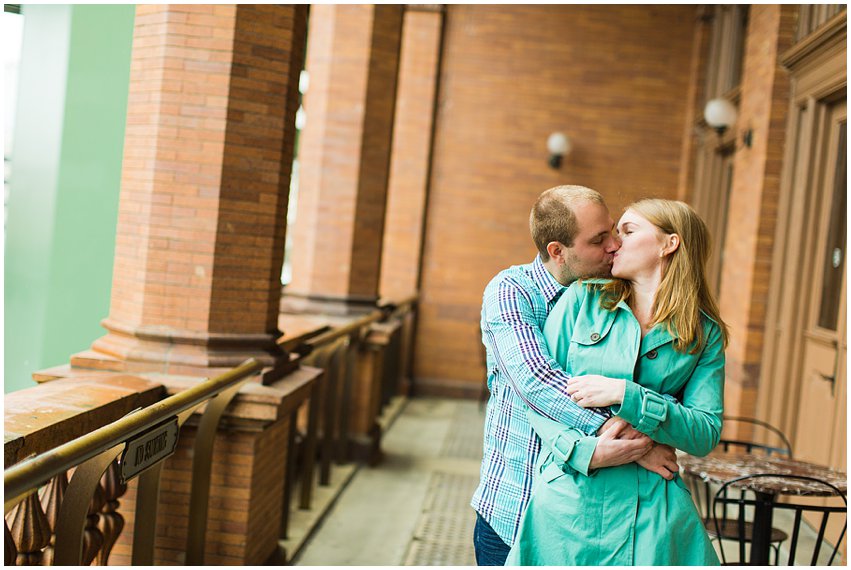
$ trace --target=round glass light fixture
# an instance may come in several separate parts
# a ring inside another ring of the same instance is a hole
[[[569,138],[564,133],[558,132],[552,132],[547,139],[547,148],[550,155],[549,164],[552,168],[560,168],[564,156],[568,155],[572,148]]]
[[[735,124],[737,117],[737,111],[735,106],[729,101],[723,98],[716,98],[707,102],[704,111],[704,119],[709,126],[717,131],[720,136],[724,131]]]

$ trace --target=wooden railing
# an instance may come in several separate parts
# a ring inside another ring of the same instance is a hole
[[[346,464],[352,460],[353,427],[363,423],[352,416],[376,417],[393,396],[407,394],[404,379],[410,378],[410,364],[417,295],[398,302],[381,302],[376,310],[335,328],[327,327],[317,334],[286,346],[288,350],[302,355],[302,364],[323,369],[324,374],[314,385],[309,402],[293,416],[293,425],[300,425],[301,439],[296,443],[300,452],[289,454],[287,484],[284,491],[284,505],[289,505],[298,482],[297,506],[301,509],[312,508],[315,481],[322,486],[330,485],[332,466]],[[288,538],[289,510],[284,508],[280,538]],[[371,397],[353,393],[357,387],[371,393]],[[294,429],[291,437],[297,437]]]
[[[24,460],[4,470],[5,541],[5,565],[89,565],[97,558],[100,565],[106,565],[112,547],[123,529],[124,521],[119,511],[119,500],[126,490],[127,480],[138,477],[132,556],[132,564],[152,565],[160,481],[164,461],[176,447],[180,426],[201,406],[206,404],[194,442],[189,523],[186,546],[186,564],[203,564],[211,475],[213,442],[222,414],[244,383],[263,367],[258,361],[249,360],[233,370],[192,387],[46,452]]]
[[[114,544],[121,534],[125,523],[119,504],[130,479],[137,478],[131,564],[153,565],[160,478],[169,449],[174,450],[180,428],[201,405],[207,404],[200,419],[192,454],[192,473],[185,564],[203,564],[214,438],[223,412],[244,383],[262,367],[252,360],[225,374],[200,383],[83,436],[11,466],[4,473],[5,507],[5,564],[10,565],[107,565]],[[280,538],[287,538],[291,508],[310,509],[314,500],[315,484],[329,486],[333,466],[350,463],[355,457],[351,449],[357,432],[376,423],[382,409],[396,396],[407,394],[417,296],[393,303],[383,302],[374,311],[335,328],[325,327],[285,348],[301,356],[302,363],[325,371],[311,386],[309,399],[291,412],[281,519]],[[146,443],[162,449],[139,473],[128,473],[127,451],[133,453]]]

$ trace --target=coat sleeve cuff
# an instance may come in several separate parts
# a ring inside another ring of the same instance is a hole
[[[578,440],[575,445],[573,451],[567,461],[567,466],[588,477],[590,469],[590,463],[596,447],[599,438],[595,436],[591,437],[584,437]]]
[[[623,404],[615,413],[627,421],[639,431],[651,436],[657,431],[660,425],[666,420],[669,402],[661,396],[649,390],[644,390],[633,382],[626,382]]]
[[[626,381],[623,401],[620,406],[614,405],[610,409],[619,417],[630,423],[633,427],[637,427],[641,419],[642,396],[640,387],[635,382]]]
[[[551,443],[551,453],[554,461],[562,470],[566,467],[576,471],[586,476],[589,474],[591,460],[595,450],[597,442],[599,438],[595,436],[575,437],[565,437],[565,434],[559,433]]]

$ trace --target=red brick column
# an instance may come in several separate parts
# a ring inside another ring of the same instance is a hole
[[[738,124],[740,130],[753,129],[752,147],[740,146],[735,157],[722,271],[720,298],[720,311],[730,328],[730,343],[727,353],[725,400],[725,412],[731,415],[754,416],[764,339],[766,312],[771,271],[772,247],[776,225],[789,100],[790,84],[788,72],[780,66],[779,57],[793,45],[798,6],[753,5],[750,12]],[[741,141],[741,131],[736,138]]]
[[[393,123],[402,21],[402,6],[313,5],[311,9],[308,53],[306,67],[310,75],[310,85],[304,99],[307,120],[300,144],[300,169],[298,213],[293,231],[293,280],[287,287],[284,305],[289,311],[318,310],[347,313],[356,311],[356,307],[374,307],[377,298]]]
[[[443,8],[437,5],[407,6],[405,14],[399,69],[398,88],[387,202],[387,209],[381,260],[380,285],[381,296],[391,299],[401,299],[418,291],[427,192],[431,167],[432,144],[444,14]]]
[[[137,8],[110,316],[103,322],[109,333],[93,343],[92,350],[72,357],[73,365],[118,370],[152,370],[192,374],[232,367],[251,355],[270,365],[286,357],[275,345],[287,203],[295,131],[294,124],[306,26],[306,7],[262,5],[141,5]]]

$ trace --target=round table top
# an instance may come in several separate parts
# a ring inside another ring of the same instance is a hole
[[[682,453],[678,456],[679,463],[685,472],[708,482],[722,483],[742,476],[760,474],[785,475],[794,475],[812,477],[826,481],[847,494],[847,473],[827,467],[779,456],[765,456],[740,453],[727,453],[716,451],[705,457],[697,457]],[[835,494],[826,487],[812,482],[776,477],[760,477],[743,481],[735,486],[769,494],[814,495],[825,496]]]

